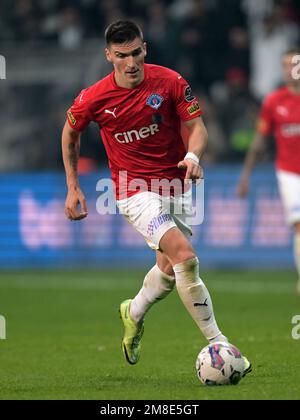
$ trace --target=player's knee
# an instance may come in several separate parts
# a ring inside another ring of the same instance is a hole
[[[157,261],[157,265],[161,272],[167,275],[168,276],[174,276],[174,271],[172,266],[170,262],[164,262],[166,263],[158,262]]]
[[[184,240],[179,243],[178,246],[177,251],[174,258],[173,259],[173,265],[182,263],[196,259],[196,255],[190,242],[185,238],[184,239]]]
[[[183,263],[188,261],[193,260],[196,258],[195,251],[194,253],[193,249],[185,248],[181,249],[180,249],[177,254],[177,259],[178,263]]]
[[[196,256],[191,243],[189,241],[179,229],[172,229],[165,234],[160,243],[161,248],[164,253],[168,258],[172,266],[185,261],[195,258]]]

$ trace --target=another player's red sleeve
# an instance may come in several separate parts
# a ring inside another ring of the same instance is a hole
[[[177,113],[182,121],[188,121],[202,115],[203,113],[201,109],[197,98],[193,94],[192,90],[186,80],[179,75],[177,75],[173,85],[173,96],[175,103]]]
[[[274,130],[273,110],[271,97],[267,97],[264,102],[260,113],[258,122],[257,127],[257,132],[265,136],[269,136],[273,134]]]
[[[75,100],[72,106],[67,112],[67,118],[69,123],[71,127],[78,131],[83,131],[86,127],[92,120],[91,114],[89,110],[89,104],[87,92],[87,88],[86,90],[81,91],[81,92]]]

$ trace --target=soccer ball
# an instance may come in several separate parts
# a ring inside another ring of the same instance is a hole
[[[236,347],[231,344],[228,344],[224,342],[220,342],[211,344],[204,348],[199,354],[196,361],[196,368],[197,376],[204,385],[212,386],[219,385],[235,385],[239,383],[243,376],[244,372],[244,360],[242,354]]]

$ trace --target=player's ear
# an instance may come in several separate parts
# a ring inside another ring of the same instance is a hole
[[[111,54],[108,48],[105,48],[105,52],[106,58],[109,62],[112,62],[111,55]]]
[[[145,42],[143,44],[144,54],[145,58],[147,55],[147,43]]]

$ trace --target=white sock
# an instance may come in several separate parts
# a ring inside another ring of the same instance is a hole
[[[298,273],[298,278],[300,282],[300,234],[295,234],[294,241],[294,253],[296,265]]]
[[[175,285],[175,276],[170,276],[162,272],[156,264],[146,275],[141,289],[137,295],[132,301],[130,307],[130,317],[136,322],[141,321],[144,317],[146,313],[151,307],[155,303],[165,298],[173,289]]]
[[[228,341],[226,337],[222,334],[217,325],[214,314],[211,298],[208,291],[203,282],[199,277],[199,262],[197,257],[176,265],[172,268],[175,272],[176,284],[179,295],[186,308],[208,341],[212,342],[221,341]]]

